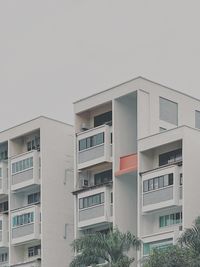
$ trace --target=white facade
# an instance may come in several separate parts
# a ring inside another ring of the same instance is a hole
[[[102,231],[116,226],[122,231],[130,231],[139,237],[143,242],[142,248],[137,254],[137,263],[140,267],[140,260],[143,256],[147,256],[153,247],[164,246],[175,243],[182,230],[191,226],[195,218],[200,215],[199,194],[199,174],[200,122],[200,101],[194,98],[141,77],[135,79],[107,90],[78,101],[74,103],[75,117],[75,180],[74,184],[75,206],[75,236],[77,237],[89,231]]]
[[[5,267],[50,267],[59,266],[68,267],[72,257],[72,251],[70,245],[73,240],[73,197],[71,193],[73,189],[73,127],[64,123],[44,117],[39,117],[30,121],[14,127],[0,133],[0,242],[0,266]]]

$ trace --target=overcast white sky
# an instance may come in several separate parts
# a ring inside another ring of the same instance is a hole
[[[44,115],[71,123],[73,122],[73,109],[72,102],[78,99],[110,87],[140,75],[200,98],[200,82],[199,78],[200,66],[200,0],[194,0],[0,0],[0,95],[1,99],[0,126],[1,130],[39,115]]]

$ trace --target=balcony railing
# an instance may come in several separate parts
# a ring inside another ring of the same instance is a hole
[[[16,191],[25,188],[23,187],[28,187],[40,183],[40,174],[39,153],[36,149],[32,151],[28,152],[11,158],[11,189],[12,191]]]
[[[111,160],[112,153],[111,152],[112,148],[111,143],[111,131],[112,127],[108,125],[103,125],[77,134],[77,149],[78,147],[77,155],[77,159],[78,169],[83,169],[88,167],[94,165],[104,162],[110,162]],[[89,143],[89,139],[93,137],[100,135],[98,134],[102,134],[102,139],[100,142],[96,142],[96,144],[92,144],[91,146],[80,149],[80,141],[86,140],[84,141]]]
[[[39,240],[40,238],[40,207],[36,205],[33,205],[33,206],[16,210],[11,212],[11,220],[12,224],[11,235],[11,242],[13,245],[23,243],[25,243],[32,240]],[[31,220],[26,218],[30,213],[33,219]],[[17,220],[17,225],[14,223],[17,216],[16,222]],[[21,220],[19,224],[18,222],[19,220]]]

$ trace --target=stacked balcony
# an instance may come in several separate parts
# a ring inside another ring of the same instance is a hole
[[[161,209],[180,205],[180,179],[181,167],[176,165],[172,165],[147,172],[142,175],[143,186],[142,187],[142,212],[149,212]]]
[[[12,168],[11,169],[11,189],[12,191],[16,191],[40,184],[40,165],[39,160],[40,152],[36,150],[34,150],[15,156],[11,158],[11,164]]]
[[[109,185],[105,185],[103,186],[95,189],[80,193],[78,196],[78,226],[80,229],[89,228],[93,226],[107,225],[112,222],[112,187]]]
[[[93,166],[101,163],[110,162],[112,161],[111,156],[112,158],[112,152],[111,138],[112,126],[105,124],[100,126],[81,132],[77,134],[77,145],[78,149],[77,154],[77,165],[79,170]]]
[[[24,244],[24,243],[40,239],[41,228],[40,215],[40,207],[36,205],[31,206],[23,208],[11,212],[11,224],[12,222],[11,229],[11,244],[14,245]]]

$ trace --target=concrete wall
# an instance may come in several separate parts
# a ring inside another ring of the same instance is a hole
[[[67,125],[44,120],[41,129],[41,167],[42,165],[41,174],[41,200],[42,204],[41,207],[42,229],[42,250],[43,260],[42,265],[43,267],[64,266],[68,267],[72,257],[72,250],[70,245],[73,240],[73,197],[71,193],[73,189],[73,128]]]
[[[199,184],[200,181],[199,178],[200,173],[199,169],[200,157],[199,159],[200,143],[200,131],[189,129],[186,130],[183,146],[183,226],[186,228],[190,227],[193,223],[197,216],[200,216],[200,207],[199,203],[200,199]]]

